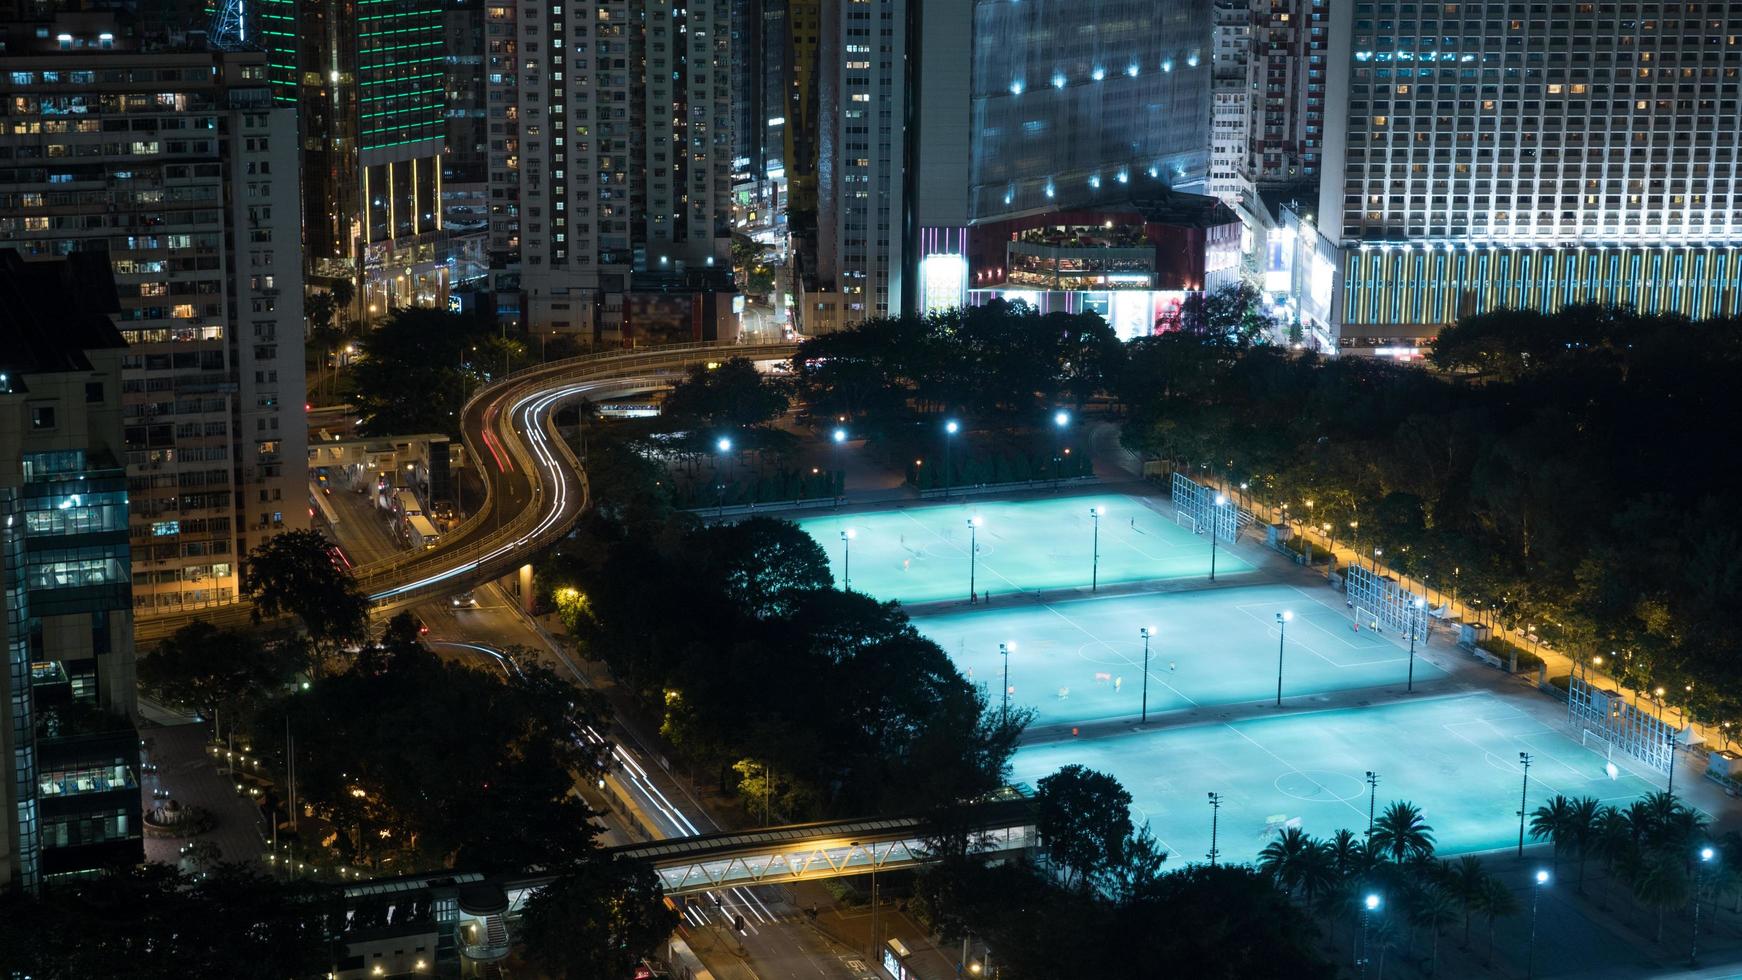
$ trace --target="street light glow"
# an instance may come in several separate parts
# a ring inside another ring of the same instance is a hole
[[[1715,855],[1714,849],[1708,846],[1701,849],[1700,854],[1701,861],[1710,861]]]
[[[1549,881],[1550,873],[1546,870],[1539,869],[1535,874],[1536,884],[1543,885]]]
[[[1068,425],[1070,416],[1069,413],[1063,410],[1059,410],[1055,414],[1053,419],[1056,425],[1062,428]]]
[[[1381,903],[1380,897],[1376,894],[1370,894],[1365,897],[1364,903],[1367,910],[1376,910]]]
[[[945,428],[947,433],[952,435],[958,432],[959,428],[959,423],[953,419],[946,422]]]
[[[718,451],[722,453],[730,451],[732,446],[732,442],[729,438],[721,437],[716,444]]]
[[[1215,504],[1218,506],[1224,506],[1227,502],[1227,497],[1223,494],[1218,493],[1215,499]]]
[[[977,528],[983,526],[984,522],[981,515],[976,514],[968,520],[972,526]]]
[[[1290,622],[1294,617],[1292,610],[1285,610],[1279,614],[1279,619],[1284,622]]]
[[[1098,517],[1101,516],[1105,516],[1107,512],[1107,508],[1103,505],[1098,505],[1093,510],[1094,515]]]
[[[843,443],[847,437],[845,430],[837,427],[833,432],[833,439],[836,444]]]
[[[843,533],[845,538],[850,539],[856,539],[856,529],[852,528],[848,528]]]

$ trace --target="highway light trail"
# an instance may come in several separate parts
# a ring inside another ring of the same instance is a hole
[[[523,549],[528,542],[543,535],[561,519],[567,508],[572,487],[570,479],[559,464],[558,457],[545,430],[538,422],[560,401],[597,390],[633,387],[640,383],[631,378],[576,383],[527,395],[515,403],[509,418],[520,418],[527,445],[547,475],[543,482],[533,479],[534,503],[540,503],[547,485],[552,491],[549,501],[543,501],[547,509],[539,523],[525,535],[496,547],[480,557],[387,590],[370,594],[369,598],[373,603],[391,599],[432,586],[473,571],[484,564]],[[491,408],[484,427],[486,445],[490,446],[494,438],[487,420],[495,411]]]
[[[626,774],[630,785],[641,793],[642,798],[674,825],[693,836],[703,833],[648,777],[647,771],[620,746],[608,742],[592,726],[583,724],[581,730],[588,742],[596,746],[607,745],[621,776]],[[438,645],[469,650],[491,657],[507,676],[520,674],[519,668],[502,652],[481,644],[446,640],[432,642]],[[775,921],[775,915],[760,898],[740,887],[733,887],[729,892],[757,921],[766,924]],[[709,919],[705,907],[685,905],[686,914],[698,917],[697,925],[705,924]],[[724,903],[710,891],[706,895],[718,906],[729,909],[735,907],[732,903]],[[759,931],[747,921],[746,928],[753,933]]]

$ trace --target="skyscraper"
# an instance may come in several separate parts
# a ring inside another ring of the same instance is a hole
[[[46,878],[143,859],[132,631],[121,362],[127,345],[109,317],[118,310],[113,279],[101,253],[73,253],[66,259],[27,262],[11,249],[0,250],[0,606],[0,644],[6,663],[0,674],[0,885],[33,889]]]
[[[703,304],[729,280],[729,168],[732,156],[730,0],[608,0],[523,7],[492,3],[486,6],[492,245],[519,260],[527,326],[535,330],[574,331],[612,343],[635,335],[638,293],[690,297]]]
[[[1325,160],[1318,224],[1335,245],[1340,346],[1347,351],[1410,354],[1460,316],[1506,307],[1549,310],[1571,303],[1610,303],[1700,317],[1742,310],[1742,193],[1737,180],[1738,131],[1742,125],[1742,5],[1715,2],[1681,4],[1533,3],[1482,0],[1453,4],[1370,2],[1333,4]]]
[[[303,220],[308,275],[315,279],[346,279],[357,283],[358,312],[366,322],[402,305],[427,306],[445,303],[449,283],[441,201],[444,140],[447,132],[443,0],[258,0],[258,42],[269,51],[272,88],[277,103],[295,108],[302,150]]]
[[[119,393],[124,429],[118,459],[127,465],[132,501],[133,599],[142,616],[235,601],[242,555],[276,531],[307,526],[302,290],[296,127],[293,110],[274,106],[267,85],[268,58],[260,52],[211,52],[138,35],[109,14],[77,14],[6,26],[0,76],[5,128],[0,133],[0,242],[34,260],[86,250],[107,254],[119,295],[118,325],[127,344]]]

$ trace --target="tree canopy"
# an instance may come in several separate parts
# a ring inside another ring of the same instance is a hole
[[[360,639],[366,632],[369,601],[358,589],[349,572],[336,561],[326,538],[316,530],[294,530],[276,534],[250,552],[245,568],[246,591],[253,604],[252,615],[255,623],[284,614],[295,615],[321,653],[329,658],[335,645]]]
[[[1266,347],[1240,349],[1180,334],[1135,341],[1117,390],[1128,411],[1124,444],[1183,468],[1250,484],[1257,498],[1329,526],[1342,543],[1354,534],[1362,552],[1381,547],[1390,566],[1473,603],[1512,636],[1534,635],[1577,656],[1601,654],[1635,687],[1661,686],[1688,701],[1695,717],[1713,721],[1742,719],[1742,674],[1727,648],[1727,613],[1742,596],[1742,513],[1723,499],[1730,419],[1742,413],[1742,391],[1733,380],[1742,360],[1742,325],[1732,321],[1697,323],[1606,309],[1572,308],[1552,316],[1506,311],[1472,318],[1442,333],[1432,354],[1442,372],[1360,358],[1324,359]]]

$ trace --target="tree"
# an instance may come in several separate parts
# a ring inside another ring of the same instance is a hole
[[[395,310],[361,340],[359,357],[352,371],[362,431],[371,435],[437,432],[458,436],[462,403],[500,359],[500,344],[495,326],[479,318],[428,308],[403,308]]]
[[[162,641],[154,652],[137,660],[138,683],[170,705],[183,706],[213,720],[215,738],[224,738],[226,717],[233,726],[249,706],[284,688],[296,667],[283,644],[266,645],[257,633],[214,626],[203,620],[196,620]]]
[[[1458,904],[1463,916],[1463,945],[1468,947],[1471,920],[1474,912],[1482,910],[1488,875],[1479,857],[1464,855],[1455,862],[1443,862],[1440,866],[1440,877],[1445,888]]]
[[[1287,892],[1292,894],[1301,882],[1304,864],[1310,854],[1318,849],[1318,844],[1313,838],[1298,827],[1286,827],[1278,831],[1277,837],[1267,844],[1258,855],[1257,866],[1260,871],[1270,876]]]
[[[326,538],[316,531],[300,530],[279,533],[252,550],[245,567],[246,592],[253,603],[251,614],[256,625],[265,618],[288,614],[296,616],[321,654],[329,658],[340,643],[361,639],[366,633],[369,601],[357,588],[348,570],[335,561]]]
[[[807,593],[830,588],[833,584],[829,558],[814,538],[790,521],[758,517],[730,524],[711,525],[697,530],[691,538],[700,559],[698,573],[713,582],[725,598],[758,619],[789,615]]]
[[[557,878],[534,893],[525,904],[521,937],[527,958],[550,976],[575,980],[629,976],[640,959],[655,950],[678,925],[677,913],[664,905],[659,879],[647,865],[597,858],[566,868]]]
[[[1101,946],[1111,936],[1143,936],[1144,955],[1133,958],[1123,946],[1114,951],[1121,970],[1109,962],[1106,972],[1057,973],[1053,975],[1232,978],[1329,978],[1336,975],[1333,967],[1318,956],[1316,931],[1307,917],[1268,879],[1251,867],[1195,864],[1162,876],[1148,889],[1118,910],[1114,926],[1101,934]]]
[[[711,369],[701,365],[691,368],[687,376],[674,387],[662,406],[662,416],[681,426],[705,429],[705,442],[710,446],[719,432],[733,432],[766,424],[787,410],[788,398],[780,381],[759,371],[751,361],[735,356]]]
[[[1662,943],[1664,916],[1669,909],[1685,907],[1692,896],[1691,882],[1683,862],[1678,856],[1665,854],[1652,854],[1644,857],[1632,875],[1632,888],[1635,899],[1644,907],[1656,912],[1657,923],[1655,941]]]
[[[1134,831],[1130,816],[1131,796],[1114,777],[1077,765],[1069,765],[1037,781],[1035,800],[1036,828],[1047,856],[1067,871],[1066,882],[1087,882],[1119,861],[1124,847]]]
[[[1572,814],[1574,802],[1562,794],[1557,794],[1545,804],[1537,808],[1530,817],[1529,832],[1533,840],[1552,839],[1554,844],[1554,869],[1558,876],[1558,861],[1563,851],[1569,849],[1573,833]]]
[[[1432,827],[1426,823],[1419,808],[1405,801],[1395,801],[1388,805],[1375,821],[1371,839],[1372,846],[1396,864],[1407,860],[1432,856],[1434,848],[1434,837]]]
[[[1517,895],[1500,879],[1492,875],[1486,875],[1483,880],[1479,900],[1479,909],[1487,920],[1489,940],[1486,961],[1491,964],[1493,955],[1495,932],[1495,925],[1498,919],[1517,914],[1521,907]]]
[[[1605,808],[1596,798],[1585,796],[1574,800],[1568,813],[1566,829],[1571,846],[1578,863],[1577,890],[1582,896],[1587,860],[1596,849]]]
[[[1425,927],[1431,932],[1430,975],[1437,974],[1437,955],[1438,941],[1445,925],[1458,915],[1458,901],[1442,887],[1429,882],[1416,890],[1409,906],[1409,915],[1412,926]]]

